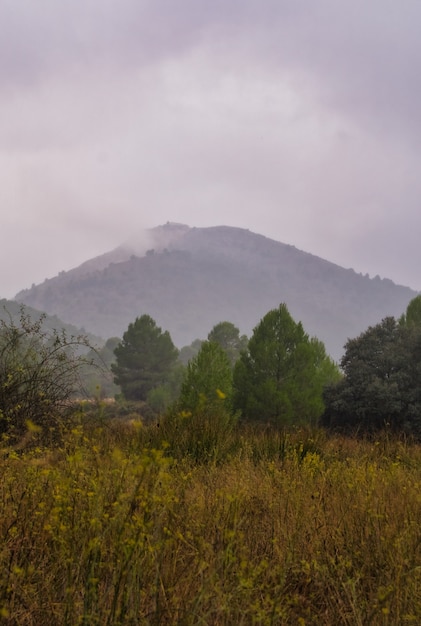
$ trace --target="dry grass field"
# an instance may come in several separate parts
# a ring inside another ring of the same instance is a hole
[[[390,626],[421,623],[421,446],[385,437],[367,442],[326,435],[322,430],[279,432],[243,428],[224,433],[224,438],[199,443],[192,454],[191,446],[209,429],[191,428],[185,415],[181,429],[108,422],[75,426],[54,449],[30,446],[25,450],[10,449],[4,442],[0,462],[0,531],[1,537],[0,618],[4,623],[29,626],[52,625],[259,625]]]

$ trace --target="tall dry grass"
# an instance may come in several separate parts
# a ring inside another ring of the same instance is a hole
[[[0,537],[0,616],[4,623],[20,625],[94,624],[219,625],[384,625],[421,624],[421,447],[385,438],[377,442],[328,437],[321,431],[272,432],[242,427],[225,434],[223,445],[212,435],[217,448],[202,459],[190,453],[185,431],[164,426],[113,425],[108,423],[98,427],[76,427],[57,448],[18,452],[5,448],[0,462]],[[182,454],[177,449],[177,432],[181,434]]]

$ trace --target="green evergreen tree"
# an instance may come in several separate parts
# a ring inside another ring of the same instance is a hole
[[[310,339],[305,332],[301,323],[295,323],[284,303],[276,309],[269,311],[255,328],[248,344],[248,349],[242,353],[234,369],[234,406],[240,410],[245,418],[256,420],[273,421],[278,424],[305,423],[316,420],[323,411],[322,390],[326,383],[339,377],[338,369],[326,354],[323,343],[315,339]]]
[[[369,328],[358,337],[347,341],[345,351],[340,363],[345,377],[337,384],[326,388],[324,393],[326,408],[322,421],[323,424],[351,430],[370,431],[381,428],[390,420],[398,419],[402,409],[401,396],[397,386],[397,366],[400,359],[400,347],[401,331],[394,317],[387,317],[379,324]]]
[[[190,345],[182,347],[179,354],[179,360],[183,365],[187,365],[189,361],[197,355],[204,340],[199,339],[195,339]]]
[[[150,391],[166,382],[178,356],[178,350],[174,345],[168,331],[163,331],[149,315],[142,315],[129,325],[128,330],[124,333],[122,342],[115,349],[116,363],[112,364],[111,368],[114,375],[114,382],[121,387],[123,396],[128,400],[146,401]]]
[[[181,387],[180,395],[177,405],[180,410],[193,412],[205,407],[220,407],[231,408],[232,392],[232,369],[227,355],[220,345],[214,342],[205,341],[202,344],[198,354],[188,363]]]
[[[410,301],[407,307],[406,312],[400,319],[401,325],[421,325],[421,295],[418,295]]]
[[[350,432],[371,433],[387,427],[391,430],[421,436],[421,323],[415,323],[411,315],[412,308],[409,306],[410,315],[398,321],[392,317],[385,318],[378,324],[370,327],[358,337],[348,341],[345,346],[345,352],[340,364],[345,376],[339,383],[325,387],[324,395],[326,409],[321,419],[321,425],[334,429]]]
[[[208,334],[208,341],[216,342],[225,350],[232,367],[238,359],[242,350],[246,349],[248,341],[246,335],[240,335],[240,331],[233,323],[226,321],[216,324]]]
[[[152,389],[147,396],[147,405],[158,415],[163,415],[169,407],[173,405],[179,397],[181,386],[183,380],[186,367],[179,359],[169,372],[167,379],[164,383]]]
[[[215,462],[225,457],[231,445],[231,434],[236,425],[237,416],[232,409],[232,370],[228,357],[220,345],[214,342],[204,341],[196,356],[190,360],[186,368],[178,400],[161,420],[161,431],[169,445],[173,456],[189,457],[198,462],[211,459]]]

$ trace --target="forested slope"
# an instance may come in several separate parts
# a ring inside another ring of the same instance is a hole
[[[307,331],[325,342],[328,352],[336,359],[340,357],[344,343],[387,315],[400,315],[416,293],[408,287],[398,286],[388,279],[370,278],[284,244],[242,229],[229,227],[191,228],[181,225],[168,224],[149,231],[147,251],[144,241],[136,248],[136,240],[72,270],[19,293],[16,299],[105,337],[120,336],[135,317],[145,313],[151,315],[163,329],[169,330],[176,345],[181,346],[188,344],[197,337],[204,338],[215,323],[224,320],[232,321],[247,335],[252,329],[267,311],[285,301],[294,318],[302,321]],[[117,258],[120,262],[108,262]]]

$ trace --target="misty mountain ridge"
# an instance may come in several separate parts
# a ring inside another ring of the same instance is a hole
[[[197,228],[169,222],[164,225],[145,231],[111,251],[94,258],[71,270],[18,293],[15,300],[47,312],[105,338],[122,335],[131,321],[145,313],[151,315],[162,328],[170,332],[174,342],[180,347],[189,344],[196,338],[204,338],[216,323],[227,320],[237,325],[242,333],[249,335],[265,313],[285,301],[294,320],[302,321],[305,331],[324,341],[328,352],[336,359],[340,358],[346,340],[359,334],[388,315],[400,316],[417,293],[408,287],[397,285],[389,279],[370,278],[288,245],[243,229],[225,226]]]
[[[102,338],[92,333],[87,332],[84,327],[77,327],[69,323],[64,322],[55,315],[49,315],[44,312],[27,305],[12,300],[4,299],[0,299],[0,319],[8,325],[11,323],[18,327],[20,326],[22,313],[29,318],[31,322],[39,322],[42,318],[42,330],[50,334],[54,331],[65,332],[68,338],[73,337],[77,337],[82,335],[86,337],[92,346],[101,346],[105,343]]]

